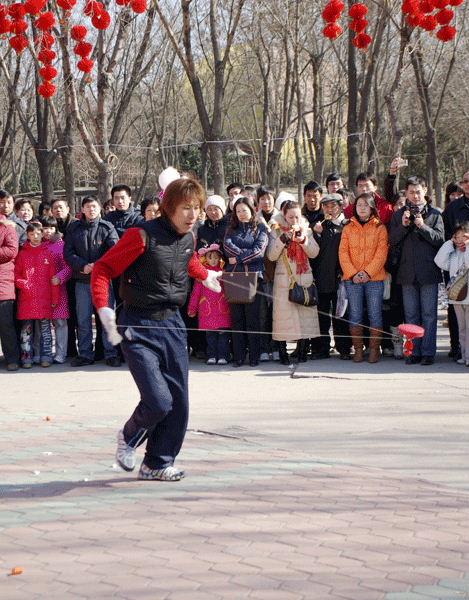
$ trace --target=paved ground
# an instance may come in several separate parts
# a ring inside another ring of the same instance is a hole
[[[297,379],[289,378],[286,369],[272,363],[260,369],[214,369],[193,361],[191,428],[180,458],[189,476],[179,483],[140,482],[117,469],[113,460],[115,432],[134,405],[136,394],[126,368],[111,370],[98,364],[78,371],[60,367],[2,375],[0,446],[0,595],[7,600],[101,598],[166,600],[265,599],[429,600],[469,598],[468,372],[444,358],[444,342],[434,367],[408,367],[389,359],[376,365],[343,363],[336,358],[303,366]],[[23,567],[23,574],[9,575],[15,566]]]

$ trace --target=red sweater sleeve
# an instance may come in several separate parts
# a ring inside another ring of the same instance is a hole
[[[97,309],[104,307],[109,305],[109,286],[112,279],[118,276],[126,270],[145,250],[144,231],[139,228],[131,228],[126,231],[121,239],[100,259],[94,265],[91,276],[91,288],[93,301]]]

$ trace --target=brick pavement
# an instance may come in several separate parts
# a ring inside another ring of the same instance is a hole
[[[3,415],[0,433],[1,510],[0,515],[0,595],[6,600],[103,598],[167,600],[251,599],[256,600],[346,599],[355,600],[416,600],[469,598],[469,550],[468,493],[386,470],[333,462],[321,462],[304,453],[273,449],[259,443],[189,432],[180,460],[189,476],[179,483],[138,482],[135,475],[121,472],[113,465],[114,441],[119,419],[56,417],[46,422],[44,414],[12,411]],[[23,566],[22,575],[8,575],[14,566]]]

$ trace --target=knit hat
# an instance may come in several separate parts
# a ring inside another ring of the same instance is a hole
[[[222,212],[224,216],[226,209],[226,205],[225,201],[221,196],[217,195],[212,195],[207,198],[206,205],[206,209],[211,206],[217,206]]]
[[[332,194],[325,195],[321,200],[321,204],[323,204],[333,202],[337,202],[341,205],[343,204],[343,200],[344,200],[342,195],[337,193],[330,193]]]
[[[297,201],[295,197],[291,194],[283,191],[278,194],[275,204],[275,207],[279,210],[281,210],[282,206],[285,202],[290,201],[296,202]]]

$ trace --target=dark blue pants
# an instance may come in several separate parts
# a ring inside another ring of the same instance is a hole
[[[126,361],[140,393],[140,401],[124,428],[124,438],[128,444],[135,447],[147,440],[144,464],[154,470],[172,465],[182,446],[188,422],[188,366],[187,337],[184,323],[179,313],[166,320],[158,321],[142,318],[123,308],[119,315],[119,324],[128,326],[119,330],[123,336],[122,349]],[[146,326],[150,328],[138,328],[133,326]]]
[[[206,331],[207,351],[207,358],[224,359],[229,361],[230,355],[230,333],[223,330],[212,330],[210,331]]]
[[[230,306],[232,321],[233,332],[232,336],[234,361],[244,361],[246,356],[246,349],[249,348],[249,358],[250,362],[255,362],[259,360],[260,352],[260,340],[261,336],[260,332],[260,295],[256,293],[254,301],[248,304],[239,304],[231,303]]]

